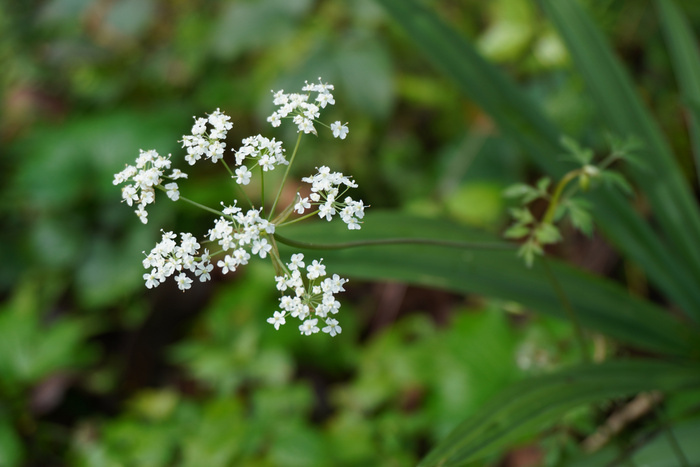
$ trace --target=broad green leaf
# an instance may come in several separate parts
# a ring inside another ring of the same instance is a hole
[[[559,159],[561,153],[560,133],[555,124],[548,120],[536,104],[517,88],[511,79],[479,55],[472,44],[438,18],[435,13],[414,0],[378,0],[434,65],[452,79],[462,92],[485,110],[494,120],[503,132],[527,152],[540,167],[550,175],[560,177],[566,170]],[[691,313],[700,311],[700,289],[693,278],[700,274],[670,243],[662,241],[645,221],[630,205],[629,200],[617,192],[604,188],[589,195],[595,206],[593,213],[597,224],[625,255],[633,259],[668,296],[683,309]]]
[[[555,423],[570,410],[583,405],[618,397],[626,396],[649,390],[680,391],[700,387],[700,373],[695,366],[653,361],[611,361],[600,364],[585,364],[552,374],[531,378],[514,384],[496,396],[477,413],[461,424],[420,463],[420,467],[439,466],[444,467],[462,465],[468,462],[478,460],[530,435],[533,431]]]
[[[642,143],[639,154],[651,170],[641,170],[633,166],[628,167],[640,190],[644,192],[653,208],[653,213],[668,242],[666,249],[679,255],[692,277],[700,277],[700,251],[697,247],[697,240],[700,236],[700,212],[686,180],[683,176],[667,142],[653,119],[636,94],[634,85],[616,58],[602,35],[579,5],[574,0],[545,0],[540,3],[567,45],[578,71],[583,77],[602,118],[612,131],[620,135],[639,138]],[[695,306],[688,304],[683,310],[700,323],[700,307],[696,301]]]
[[[697,109],[697,105],[692,104],[700,102],[700,52],[698,51],[697,40],[693,35],[692,30],[673,0],[657,0],[656,3],[660,18],[663,32],[665,36],[682,97],[690,111],[689,126],[697,176],[700,181],[700,114]]]
[[[316,223],[279,228],[279,235],[300,241],[321,244],[363,241],[376,241],[375,246],[316,251],[301,249],[316,258],[323,257],[330,272],[366,280],[393,280],[463,293],[473,293],[520,302],[531,310],[565,318],[562,306],[543,268],[538,263],[530,270],[516,257],[515,247],[492,236],[438,219],[424,218],[389,212],[368,212],[361,231],[349,231],[343,223]],[[700,331],[695,327],[678,322],[664,310],[629,293],[616,284],[555,261],[551,261],[553,271],[585,327],[602,332],[637,347],[671,354],[686,355],[700,355]],[[474,242],[486,245],[490,249],[456,248],[458,242]],[[397,238],[414,241],[418,244],[382,245],[378,243]],[[282,249],[284,254],[300,251],[300,247]],[[427,245],[425,241],[444,242],[446,246]]]

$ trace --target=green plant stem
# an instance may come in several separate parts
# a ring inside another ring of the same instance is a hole
[[[270,219],[274,213],[277,205],[280,198],[289,173],[294,160],[301,142],[302,133],[300,131],[291,157],[286,169],[282,180],[270,211]]]
[[[326,243],[322,244],[298,241],[287,238],[275,233],[274,236],[277,241],[286,245],[300,248],[325,250],[372,246],[385,245],[416,244],[429,245],[456,248],[483,250],[511,250],[516,249],[514,245],[507,243],[491,243],[467,242],[427,239],[421,238],[395,238],[368,240],[363,240],[350,242],[334,243]]]
[[[276,275],[280,276],[290,273],[287,267],[281,259],[279,253],[279,251],[274,235],[269,237],[272,245],[272,250],[270,255]]]
[[[235,181],[233,182],[237,189],[242,195],[248,203],[251,208],[255,207],[254,206],[252,202],[240,185],[236,182]],[[223,165],[230,175],[232,179],[236,178],[236,177],[226,162],[222,159],[221,160],[221,161]]]
[[[262,166],[259,166],[261,179],[261,217],[265,217],[265,191],[264,176],[264,172]],[[270,212],[272,213],[274,211],[274,207]]]
[[[584,362],[590,363],[590,356],[588,355],[582,326],[571,303],[556,277],[552,271],[546,256],[542,256],[542,261],[546,275],[559,299],[566,313],[574,328],[576,339],[582,352]]]
[[[235,175],[227,164],[224,159],[221,159],[221,162],[229,174],[231,178],[235,178]]]
[[[542,219],[542,224],[551,224],[552,222],[563,191],[567,184],[572,180],[581,174],[581,169],[577,169],[569,172],[559,181],[551,198],[546,212]]]
[[[278,227],[286,226],[289,225],[302,221],[315,215],[320,211],[316,210],[303,216],[284,223],[278,225]]]
[[[202,209],[212,213],[218,216],[225,216],[222,212],[201,204],[180,195],[179,199]],[[159,185],[156,187],[162,191],[166,192],[165,188]]]

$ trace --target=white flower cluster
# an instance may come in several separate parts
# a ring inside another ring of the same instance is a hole
[[[287,165],[289,164],[284,155],[284,150],[281,143],[272,138],[271,140],[260,135],[246,138],[242,141],[243,146],[235,153],[236,165],[240,166],[235,172],[236,183],[243,185],[247,185],[250,181],[252,174],[248,167],[243,164],[246,158],[256,160],[256,165],[260,166],[264,171],[270,171],[279,165]]]
[[[273,235],[275,231],[275,225],[260,216],[260,211],[256,209],[249,210],[244,215],[241,209],[235,206],[229,206],[224,209],[224,213],[228,218],[223,216],[216,220],[214,228],[209,230],[208,237],[210,241],[217,241],[223,252],[233,251],[217,263],[223,273],[234,272],[239,265],[245,265],[251,257],[247,250],[261,258],[265,258],[272,248],[266,237],[268,235]]]
[[[268,321],[277,329],[290,317],[300,319],[299,331],[306,335],[322,332],[335,336],[343,331],[334,317],[341,305],[335,298],[347,280],[335,275],[328,278],[322,260],[313,260],[307,267],[302,253],[294,254],[286,266],[280,257],[274,238],[276,226],[285,225],[293,210],[300,214],[316,206],[306,217],[316,214],[329,221],[337,214],[352,229],[360,229],[365,207],[363,203],[345,195],[346,191],[358,186],[351,178],[322,165],[314,175],[301,179],[312,186],[307,197],[298,196],[295,204],[284,209],[276,216],[252,205],[248,197],[244,196],[250,207],[246,212],[234,203],[215,210],[181,196],[176,180],[188,177],[181,170],[171,168],[171,156],[160,156],[155,150],[141,151],[135,164],[114,175],[114,185],[127,183],[122,189],[122,198],[128,205],[137,207],[136,213],[144,224],[148,219],[147,206],[155,202],[155,189],[163,191],[173,201],[182,200],[216,213],[218,217],[202,242],[212,249],[202,248],[196,237],[189,233],[176,233],[163,230],[161,239],[144,258],[143,265],[147,272],[142,276],[148,289],[156,287],[172,276],[181,291],[189,290],[194,280],[207,282],[216,266],[224,275],[249,262],[252,256],[271,257],[279,275],[275,277],[278,289],[285,294],[280,298],[279,308]],[[274,94],[274,103],[280,108],[267,120],[278,127],[282,118],[291,118],[301,132],[317,134],[314,125],[322,109],[335,103],[332,93],[333,86],[319,80],[318,84],[307,84],[302,88],[306,94],[285,94],[282,90]],[[185,159],[191,166],[203,158],[216,162],[225,158],[227,133],[233,126],[229,117],[218,109],[204,118],[196,118],[190,135],[185,135],[181,142],[186,151]],[[222,161],[238,185],[249,185],[254,167],[260,167],[262,175],[281,165],[289,165],[281,142],[258,135],[243,139],[241,148],[234,152],[236,168],[234,176],[226,161]],[[329,126],[335,138],[344,139],[348,133],[348,126],[338,121]],[[283,190],[281,185],[273,205],[273,211]],[[315,100],[311,100],[312,93],[316,93]]]
[[[319,84],[306,83],[302,90],[307,94],[293,93],[284,93],[284,90],[272,91],[274,97],[273,104],[279,107],[267,120],[275,127],[281,126],[281,119],[291,117],[300,132],[318,134],[313,123],[320,115],[320,110],[335,103],[334,97],[330,91],[334,90],[333,85],[323,83],[319,77]],[[345,139],[349,131],[347,125],[337,121],[330,125],[335,138]],[[318,94],[313,102],[309,102],[311,92]]]
[[[216,241],[221,247],[220,253],[227,253],[223,259],[218,261],[217,265],[224,274],[235,271],[238,266],[247,264],[252,254],[265,258],[272,248],[265,235],[272,235],[275,229],[273,224],[260,217],[260,210],[252,209],[245,214],[237,206],[228,206],[223,211],[227,217],[221,216],[207,235],[209,241]],[[210,252],[206,250],[200,255],[199,251],[200,245],[195,237],[189,233],[181,233],[181,245],[175,242],[176,235],[171,232],[164,232],[161,240],[150,252],[143,261],[143,266],[151,271],[143,275],[147,288],[156,287],[176,272],[180,273],[176,278],[179,288],[183,291],[190,288],[192,280],[184,271],[190,271],[202,282],[212,279],[210,273],[213,269]]]
[[[180,290],[185,290],[189,289],[193,281],[184,271],[189,270],[203,282],[211,278],[210,273],[213,268],[208,250],[206,250],[198,257],[200,245],[195,237],[189,233],[180,233],[181,241],[179,246],[175,240],[176,236],[173,232],[163,232],[162,238],[149,253],[143,261],[143,266],[151,271],[143,275],[147,289],[153,288],[164,282],[167,277],[179,272],[175,279]]]
[[[181,178],[188,178],[186,174],[175,168],[168,176],[163,173],[171,167],[170,154],[166,157],[160,155],[154,150],[145,151],[141,150],[134,166],[128,165],[120,172],[114,175],[113,185],[117,185],[129,181],[134,183],[122,187],[122,199],[130,206],[137,204],[136,214],[143,223],[147,223],[147,215],[146,206],[155,202],[155,188],[161,184],[164,178],[175,180]],[[167,196],[174,201],[179,199],[179,190],[176,182],[171,182],[164,186]]]
[[[321,318],[327,325],[320,330],[333,336],[343,332],[337,320],[330,316],[339,312],[340,304],[335,298],[334,294],[344,291],[343,285],[348,281],[335,274],[330,278],[326,277],[326,267],[320,261],[315,260],[304,269],[304,255],[300,253],[292,255],[291,262],[286,264],[289,272],[282,276],[275,276],[278,290],[283,292],[289,290],[293,291],[294,295],[283,295],[279,301],[281,311],[275,311],[267,321],[277,329],[286,322],[287,315],[299,319],[302,323],[299,327],[300,332],[305,335],[309,335],[319,332],[318,322]]]
[[[206,118],[196,118],[195,123],[192,128],[192,135],[183,135],[182,147],[186,148],[187,154],[184,159],[191,165],[193,165],[204,156],[206,159],[210,159],[214,163],[223,158],[224,151],[226,147],[225,139],[228,131],[234,126],[230,121],[230,117],[226,115],[218,109]],[[207,124],[212,126],[211,130],[207,133]]]
[[[294,208],[297,213],[301,214],[313,205],[319,206],[318,216],[330,221],[337,212],[350,230],[360,230],[362,221],[360,221],[364,216],[364,205],[362,201],[356,201],[347,195],[342,202],[339,200],[348,188],[356,188],[357,184],[351,179],[338,172],[331,172],[328,167],[322,165],[314,176],[302,178],[302,182],[311,183],[311,195],[299,199]],[[342,185],[346,186],[341,193],[340,189]]]

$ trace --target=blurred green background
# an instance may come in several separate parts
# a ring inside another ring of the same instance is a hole
[[[342,142],[325,137],[305,139],[293,175],[301,178],[321,163],[356,177],[361,198],[372,207],[443,217],[498,233],[507,221],[502,192],[508,184],[537,176],[514,145],[502,138],[490,120],[427,62],[374,1],[241,0],[31,0],[0,3],[1,112],[0,117],[0,466],[229,466],[413,465],[447,432],[499,389],[524,376],[560,366],[577,357],[567,323],[528,315],[516,304],[389,283],[351,282],[342,299],[342,335],[301,337],[292,326],[276,331],[264,321],[277,306],[271,265],[261,262],[181,294],[170,281],[153,291],[143,287],[141,258],[160,237],[159,229],[206,233],[211,217],[180,203],[158,203],[143,226],[112,184],[112,175],[134,160],[140,148],[181,156],[178,140],[189,131],[193,117],[221,108],[235,121],[228,145],[235,148],[243,137],[259,133],[294,143],[294,130],[272,130],[264,119],[272,109],[270,89],[294,90],[319,76],[336,86],[336,105],[325,117],[349,122],[350,136]],[[428,2],[448,23],[475,40],[484,55],[507,70],[568,133],[595,140],[599,135],[580,79],[570,71],[566,50],[532,2],[523,0]],[[657,116],[688,173],[692,173],[688,144],[658,24],[644,1],[585,2],[633,74],[645,99]],[[576,264],[612,278],[625,273],[640,294],[645,280],[595,236],[590,241],[572,235],[557,253]],[[217,168],[203,165],[193,169],[182,193],[205,204],[217,206],[229,180]],[[533,450],[538,462],[551,464],[566,450],[569,433],[556,433]],[[517,451],[499,459],[504,466],[540,465],[524,463]],[[700,5],[685,5],[689,19],[700,28]],[[571,431],[591,421],[573,416]]]

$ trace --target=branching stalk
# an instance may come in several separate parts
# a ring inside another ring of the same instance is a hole
[[[282,180],[270,211],[270,218],[267,219],[269,220],[273,214],[274,216],[275,209],[281,196],[282,192],[292,165],[300,145],[302,134],[300,131],[291,157],[286,169]]]

